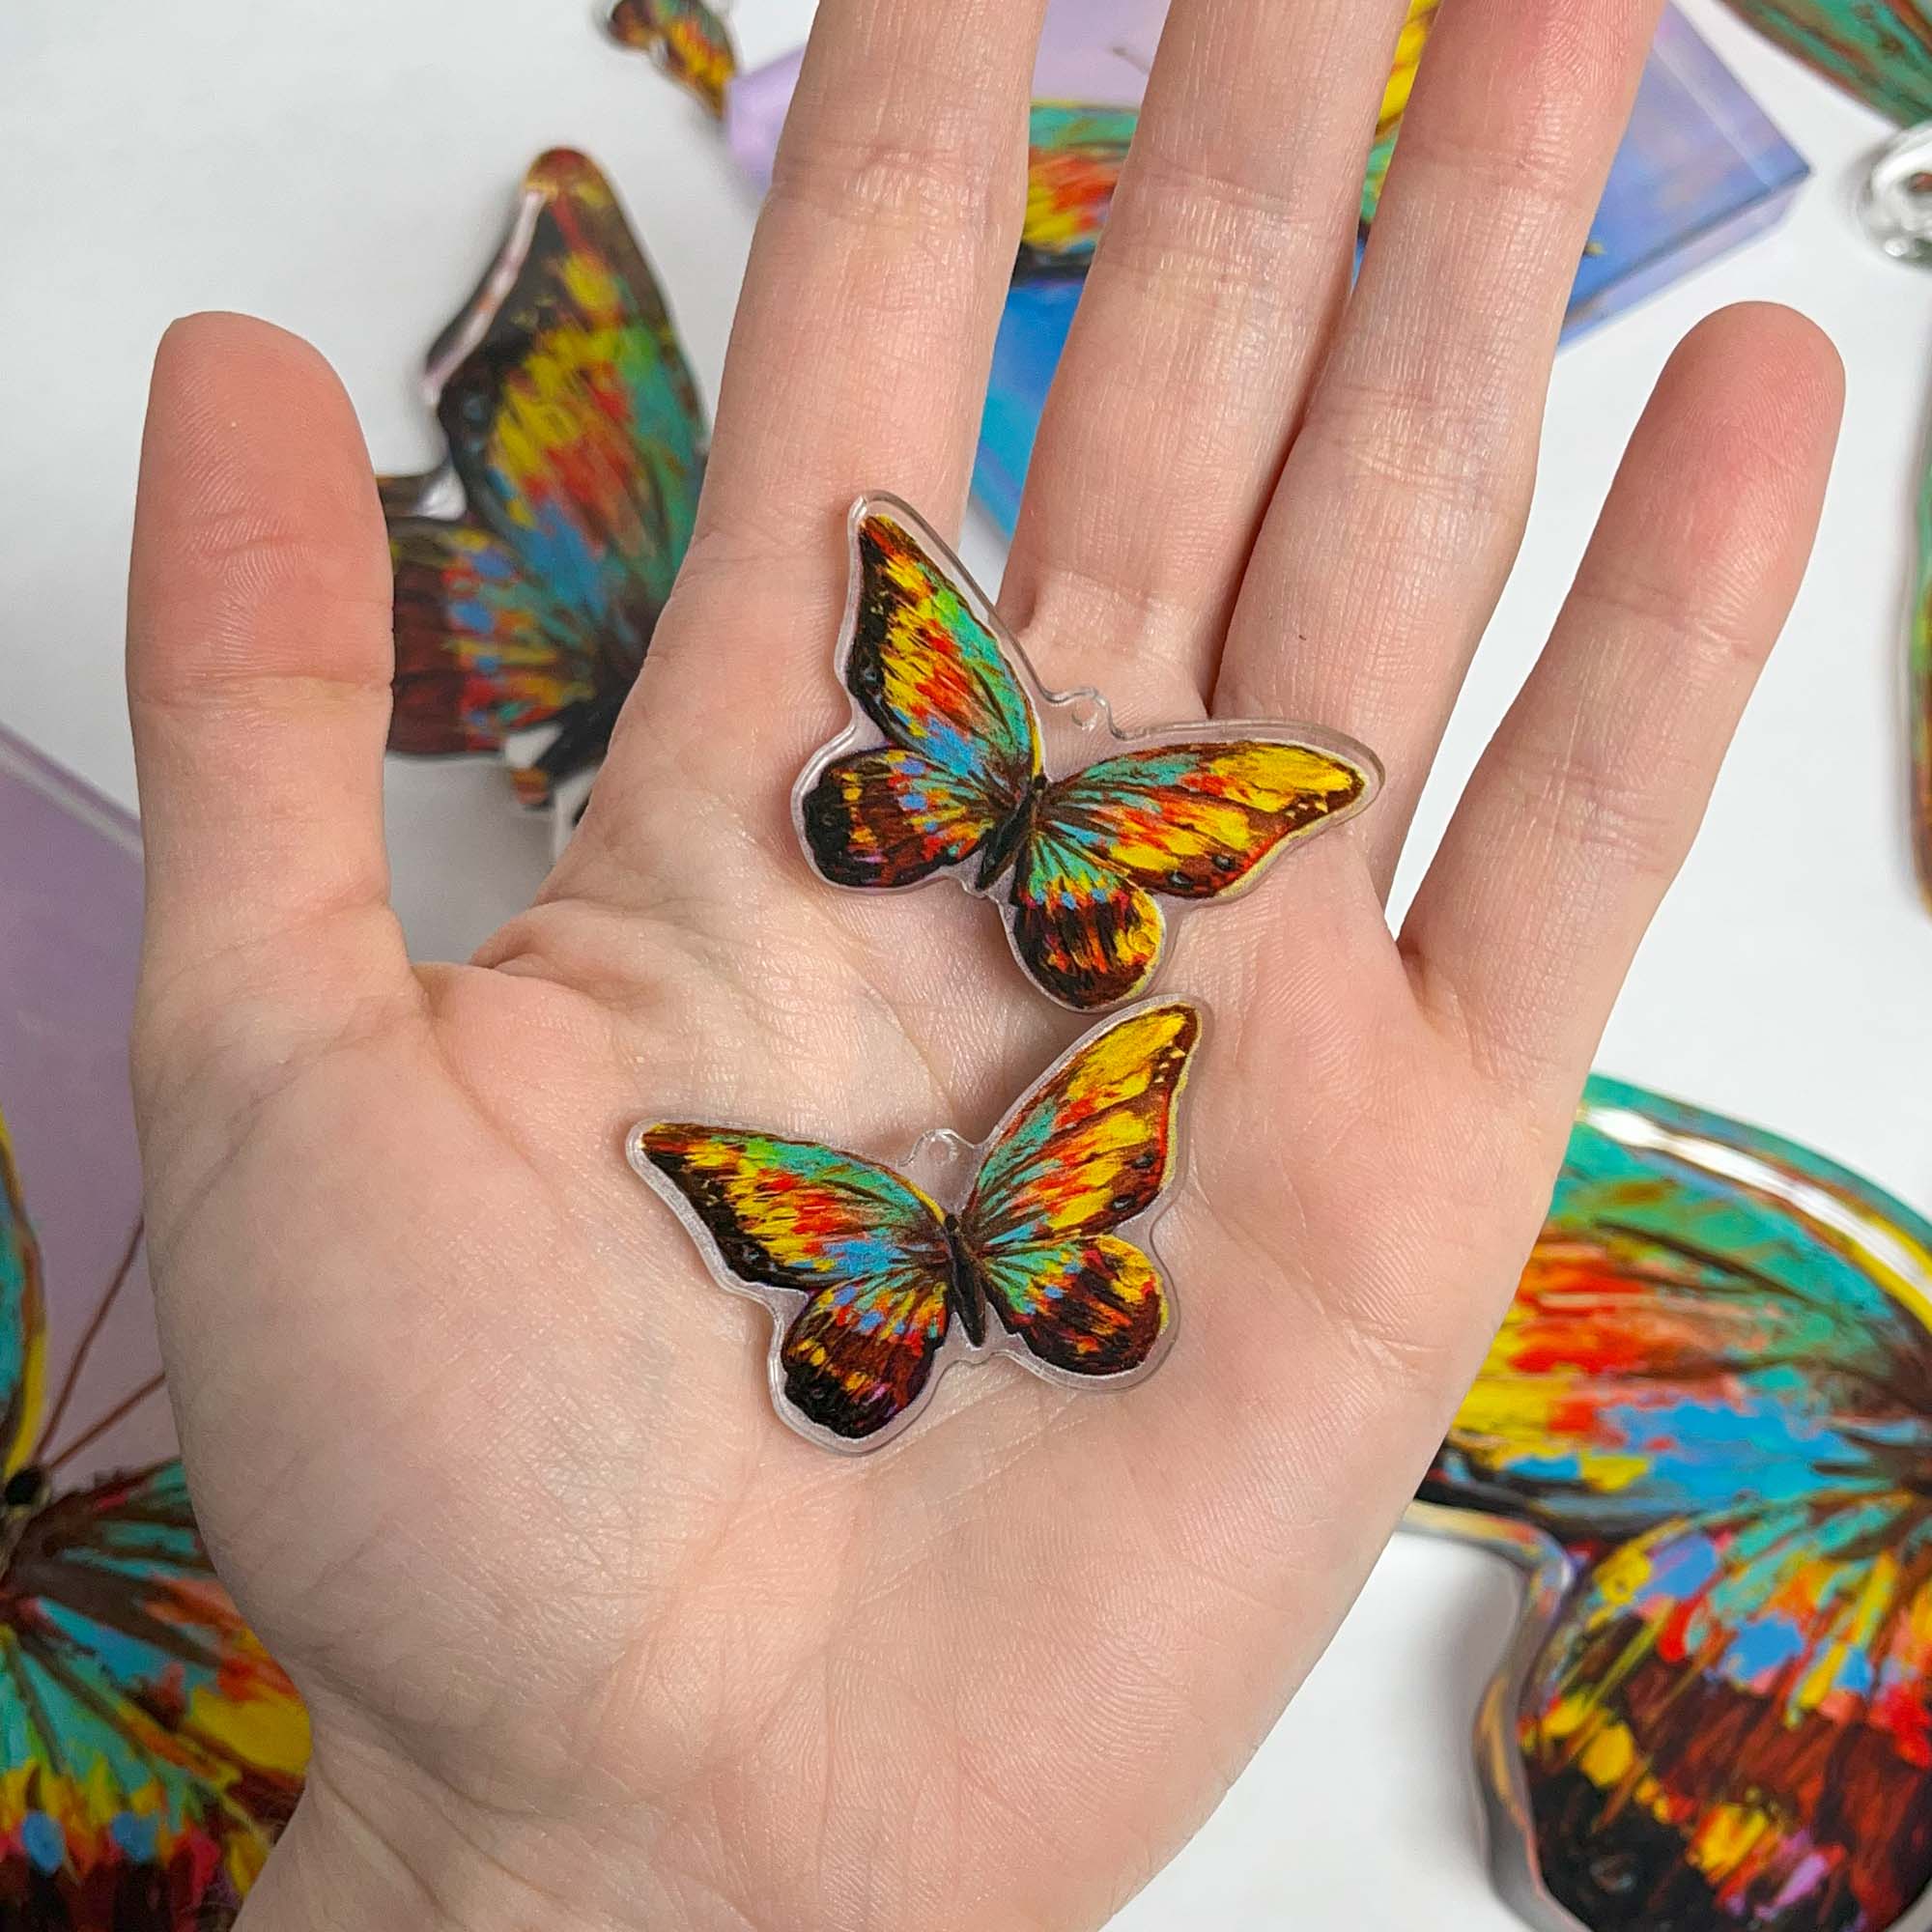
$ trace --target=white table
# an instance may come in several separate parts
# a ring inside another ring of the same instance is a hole
[[[582,146],[609,169],[646,237],[704,385],[713,394],[754,209],[723,150],[678,93],[599,41],[582,1],[470,0],[460,9],[374,0],[202,0],[192,8],[9,0],[0,33],[0,719],[120,800],[133,800],[121,668],[123,578],[144,387],[154,339],[173,314],[208,305],[251,309],[314,338],[346,378],[380,465],[408,470],[437,454],[415,386],[420,355],[492,249],[523,166],[548,144]],[[1704,313],[1739,297],[1776,297],[1806,310],[1834,335],[1850,368],[1849,420],[1818,554],[1788,636],[1749,714],[1695,853],[1642,953],[1600,1056],[1605,1068],[1795,1135],[1932,1208],[1932,922],[1914,892],[1904,831],[1899,639],[1910,566],[1910,504],[1928,411],[1932,277],[1883,261],[1851,224],[1848,183],[1883,127],[1757,41],[1712,0],[1686,0],[1688,10],[1816,168],[1787,226],[1566,352],[1555,376],[1537,506],[1520,563],[1469,684],[1404,879],[1438,833],[1456,786],[1542,640],[1628,431],[1669,347]],[[1512,1618],[1513,1584],[1476,1556],[1399,1538],[1330,1655],[1226,1806],[1185,1855],[1119,1920],[1121,1927],[1508,1928],[1517,1922],[1489,1892],[1474,1833],[1466,1725]],[[394,767],[390,824],[398,904],[420,952],[465,952],[530,891],[544,867],[543,829],[504,806],[500,774],[482,764]],[[810,0],[741,0],[735,26],[753,60],[800,39]],[[982,526],[967,541],[976,565],[996,564],[998,543]]]

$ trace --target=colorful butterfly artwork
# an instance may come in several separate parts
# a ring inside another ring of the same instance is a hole
[[[1422,1491],[1422,1521],[1514,1552],[1533,1578],[1517,1646],[1485,1703],[1478,1744],[1512,1900],[1549,1932],[1889,1932],[1932,1886],[1932,1225],[1858,1177],[1792,1144],[1614,1082],[1591,1081],[1547,1222],[1497,1339]]]
[[[554,810],[560,843],[580,812],[622,703],[637,676],[691,536],[708,442],[704,411],[657,284],[606,180],[584,156],[557,149],[528,169],[509,237],[471,300],[439,339],[429,357],[427,388],[448,446],[446,462],[429,474],[383,481],[395,572],[396,679],[389,749],[410,754],[503,753],[524,803]]]
[[[1386,84],[1363,186],[1360,219],[1364,229],[1374,220],[1404,115],[1410,99],[1423,50],[1440,0],[1409,0],[1408,12],[1398,42],[1395,59]]]
[[[1162,955],[1166,923],[1158,899],[1202,903],[1250,887],[1285,846],[1343,821],[1370,802],[1380,769],[1365,747],[1306,727],[1218,724],[1132,737],[1115,731],[1095,693],[1047,694],[985,599],[943,542],[902,501],[870,495],[852,511],[853,585],[837,668],[853,702],[852,727],[814,755],[794,788],[794,818],[810,863],[829,883],[858,890],[899,890],[951,874],[976,895],[999,895],[1013,954],[1040,991],[1075,1010],[1100,1010],[1132,999],[1149,985]],[[1059,778],[1046,773],[1041,715],[1065,718],[1082,731],[1105,727],[1109,755]]]
[[[1090,266],[1139,116],[1135,106],[1108,107],[1055,100],[1036,100],[1030,111],[1026,213],[1015,275],[1021,280],[1049,275],[1084,275]]]
[[[1035,100],[1030,117],[1027,211],[1016,274],[1021,281],[1056,274],[1084,274],[1092,263],[1138,119],[1138,105],[1099,106],[1069,101]],[[1361,219],[1372,221],[1438,0],[1411,0],[1383,97],[1363,190]]]
[[[1904,125],[1932,118],[1932,0],[1730,0],[1735,10],[1770,38],[1878,111]]]
[[[5,1456],[0,1515],[0,1925],[43,1932],[215,1932],[231,1923],[298,1794],[309,1747],[305,1714],[291,1685],[250,1634],[214,1575],[195,1525],[179,1461],[107,1476],[76,1490],[56,1487],[59,1474],[158,1385],[156,1378],[95,1423],[61,1436],[88,1348],[136,1260],[138,1234],[88,1326],[58,1396],[44,1407],[45,1343],[42,1264],[4,1124],[0,1122],[0,1437]]]
[[[703,0],[617,0],[606,18],[606,31],[621,44],[647,52],[667,74],[696,96],[715,118],[724,116],[726,87],[738,70],[736,51],[723,16]]]
[[[908,1165],[944,1168],[929,1184],[856,1154],[773,1133],[672,1122],[639,1125],[628,1140],[632,1166],[679,1214],[723,1286],[762,1301],[775,1315],[768,1381],[781,1417],[812,1441],[847,1451],[880,1446],[916,1419],[952,1363],[1010,1354],[1039,1377],[1072,1385],[1124,1385],[1152,1372],[1173,1334],[1173,1296],[1147,1236],[1179,1168],[1178,1110],[1203,1023],[1194,1007],[1176,1002],[1137,1008],[1084,1037],[1033,1087],[977,1150],[944,1132],[923,1139]],[[951,1184],[970,1157],[971,1184]]]

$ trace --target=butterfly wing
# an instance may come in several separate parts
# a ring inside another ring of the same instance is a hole
[[[27,1214],[5,1119],[0,1116],[0,1477],[11,1476],[30,1454],[43,1402],[44,1371],[44,1312],[39,1246]]]
[[[735,49],[724,17],[701,0],[617,0],[607,17],[607,30],[619,43],[647,51],[671,78],[695,95],[715,117],[724,116],[726,86],[738,70]]]
[[[252,1636],[215,1577],[193,1520],[181,1464],[172,1462],[57,1498],[26,1522],[0,1588],[0,1916],[8,1923],[160,1931],[228,1924],[298,1796],[309,1747],[306,1718],[293,1688]]]
[[[1689,1932],[1886,1932],[1932,1881],[1932,1496],[1887,1482],[1877,1463],[1821,1494],[1666,1521],[1615,1548],[1590,1569],[1544,1647],[1518,1704],[1517,1742],[1528,1776],[1541,1878],[1557,1899],[1592,1929],[1667,1925]]]
[[[1865,0],[1855,6],[1840,0],[1730,0],[1736,11],[1775,41],[1878,111],[1904,125],[1932,118],[1932,20],[1918,0]]]
[[[1027,202],[1017,271],[1018,276],[1083,275],[1091,265],[1137,122],[1137,108],[1096,106],[1065,101],[1034,101],[1030,112]]]
[[[1365,179],[1360,211],[1360,222],[1365,229],[1375,217],[1401,126],[1414,85],[1419,64],[1439,0],[1409,0],[1408,13],[1399,39],[1395,60],[1386,85]]]
[[[453,519],[424,513],[435,476],[386,490],[396,579],[397,687],[394,749],[431,753],[494,749],[510,733],[555,722],[592,723],[571,747],[574,765],[594,761],[640,664],[690,538],[706,448],[703,410],[655,280],[603,176],[582,155],[554,150],[530,167],[510,238],[475,297],[432,351],[430,381],[464,509]],[[541,800],[565,773],[540,758],[526,789]]]
[[[1010,936],[1023,965],[1049,995],[1083,1011],[1106,1008],[1135,996],[1155,971],[1165,927],[1154,895],[1195,902],[1224,895],[1250,886],[1285,845],[1345,819],[1369,802],[1380,778],[1374,757],[1360,747],[1251,737],[1200,739],[1136,748],[1089,767],[1045,792],[1036,829],[1017,860],[1011,890]]]
[[[820,752],[801,778],[795,804],[801,836],[820,875],[838,885],[891,889],[918,883],[949,867],[1000,855],[999,837],[1024,802],[1039,768],[1038,734],[1031,700],[996,637],[992,613],[945,546],[909,509],[888,497],[863,498],[853,513],[854,590],[838,671],[866,724]],[[884,747],[853,744],[876,732]]]
[[[1149,1367],[1170,1330],[1172,1301],[1157,1265],[1147,1252],[1118,1232],[1154,1211],[1178,1166],[1178,1108],[1201,1028],[1199,1012],[1183,1003],[1138,1009],[1078,1043],[1012,1111],[993,1138],[959,1225],[987,1302],[999,1323],[1040,1364],[1082,1378],[1124,1376]]]
[[[952,1264],[939,1211],[925,1196],[889,1169],[816,1144],[722,1128],[665,1122],[639,1128],[630,1140],[633,1166],[680,1213],[723,1284],[766,1298],[765,1291],[805,1297],[775,1341],[770,1378],[781,1413],[806,1432],[845,1447],[881,1439],[909,1422],[936,1384],[934,1371],[949,1332]]]
[[[410,518],[391,522],[396,661],[389,750],[407,754],[435,755],[497,751],[510,732],[553,720],[568,707],[592,699],[596,688],[584,656],[560,651],[523,584],[513,551],[471,524]]]
[[[1527,1796],[1540,1883],[1594,1932],[1664,1924],[1688,1932],[1882,1932],[1932,1880],[1932,1228],[1866,1182],[1787,1143],[1611,1083],[1592,1082],[1544,1231],[1509,1316],[1421,1493],[1427,1501],[1537,1527],[1568,1551],[1572,1582],[1532,1662],[1495,1704]]]

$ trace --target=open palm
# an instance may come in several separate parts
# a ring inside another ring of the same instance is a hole
[[[1285,860],[1257,894],[1180,931],[1163,983],[1209,1009],[1189,1113],[1191,1171],[1162,1230],[1180,1332],[1159,1376],[1125,1393],[1068,1391],[999,1364],[951,1377],[917,1428],[875,1458],[834,1458],[779,1426],[762,1388],[767,1318],[716,1289],[680,1226],[624,1165],[624,1130],[645,1115],[759,1123],[895,1158],[938,1125],[978,1137],[1080,1028],[1021,981],[992,913],[959,894],[841,895],[810,875],[787,818],[790,781],[845,713],[827,668],[845,590],[844,510],[867,487],[955,518],[1016,231],[1036,0],[824,0],[733,341],[698,534],[581,831],[536,903],[465,966],[412,967],[387,904],[379,801],[391,648],[384,527],[352,412],[315,355],[266,326],[213,316],[178,326],[160,351],[142,482],[129,661],[153,896],[135,1062],[167,1358],[195,1495],[223,1575],[309,1700],[317,1732],[311,1790],[247,1910],[250,1930],[316,1925],[867,1928],[1091,1927],[1157,1868],[1226,1786],[1333,1632],[1476,1365],[1538,1224],[1580,1079],[1632,952],[1690,839],[1726,739],[1803,569],[1836,418],[1832,352],[1788,313],[1736,310],[1703,327],[1666,371],[1549,646],[1479,769],[1398,941],[1380,900],[1452,698],[1520,536],[1548,367],[1569,284],[1657,10],[1653,0],[1461,0],[1443,14],[1352,300],[1355,190],[1403,0],[1176,0],[1140,132],[1044,427],[1001,607],[1052,684],[1098,683],[1128,727],[1222,715],[1317,720],[1377,748],[1389,782],[1366,817]]]

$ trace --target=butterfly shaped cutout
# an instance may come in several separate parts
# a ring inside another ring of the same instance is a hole
[[[56,1473],[155,1387],[153,1383],[62,1447],[57,1440],[87,1348],[135,1262],[134,1243],[93,1318],[59,1396],[43,1417],[45,1336],[43,1267],[3,1122],[0,1125],[0,1925],[48,1932],[215,1932],[231,1923],[298,1795],[308,1753],[307,1718],[290,1683],[248,1630],[216,1577],[197,1530],[178,1460],[62,1491]]]
[[[523,803],[554,810],[559,844],[580,815],[622,702],[636,679],[691,536],[707,448],[707,428],[696,385],[654,277],[605,178],[584,156],[557,149],[529,168],[508,239],[469,302],[429,355],[427,389],[448,447],[444,464],[424,475],[383,479],[395,577],[396,672],[389,749],[408,754],[504,753]]]
[[[794,821],[810,863],[827,882],[851,889],[899,890],[950,873],[975,895],[998,895],[1014,955],[1040,991],[1077,1011],[1104,1010],[1133,999],[1151,984],[1167,936],[1160,899],[1191,904],[1228,896],[1253,884],[1284,847],[1349,817],[1368,804],[1381,777],[1373,753],[1349,740],[1307,727],[1220,723],[1131,736],[1113,731],[1105,704],[1094,693],[1047,694],[958,560],[908,506],[887,496],[861,497],[851,516],[852,583],[836,666],[853,702],[852,727],[814,755],[794,788]],[[1041,716],[1105,733],[1106,755],[1060,778],[1045,770]]]
[[[1423,1522],[1513,1552],[1533,1577],[1517,1644],[1484,1705],[1478,1747],[1510,1895],[1538,1925],[1621,1932],[1890,1932],[1932,1888],[1932,1226],[1863,1179],[1793,1145],[1638,1091],[1597,1079],[1586,1092],[1547,1223],[1496,1341],[1421,1492]]]
[[[838,1450],[879,1447],[915,1420],[951,1363],[1009,1353],[1039,1376],[1076,1385],[1131,1383],[1154,1369],[1173,1334],[1173,1296],[1146,1236],[1179,1171],[1179,1106],[1203,1024],[1195,1008],[1173,1002],[1138,1008],[1084,1037],[1033,1087],[977,1150],[945,1133],[925,1137],[909,1167],[942,1144],[952,1152],[948,1184],[923,1185],[903,1172],[830,1147],[771,1133],[669,1122],[639,1125],[627,1142],[632,1166],[682,1218],[720,1283],[763,1302],[775,1315],[768,1381],[781,1417],[809,1438]],[[963,1189],[949,1182],[970,1160],[972,1179]]]
[[[606,32],[620,44],[646,52],[668,76],[696,97],[714,117],[724,117],[726,86],[739,69],[736,51],[724,16],[702,0],[616,0],[605,19]]]

